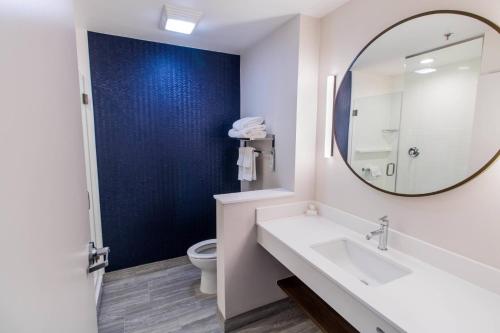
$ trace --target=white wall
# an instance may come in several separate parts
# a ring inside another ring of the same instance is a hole
[[[313,199],[315,184],[315,140],[317,105],[317,76],[319,56],[319,20],[309,17],[297,16],[242,54],[242,115],[264,115],[271,133],[276,134],[277,169],[267,186],[281,187],[294,192],[274,190],[238,193],[218,196],[217,212],[218,266],[218,306],[223,318],[228,319],[285,297],[285,295],[276,284],[276,280],[288,276],[289,272],[256,242],[255,208],[263,206],[287,202]],[[239,202],[221,203],[236,198]],[[254,198],[251,202],[241,198]]]
[[[263,163],[260,169],[265,173],[257,175],[264,180],[243,185],[243,190],[251,190],[281,187],[301,193],[306,197],[312,197],[314,192],[315,170],[315,140],[317,105],[317,79],[319,56],[319,42],[320,28],[318,19],[300,15],[295,17],[254,45],[243,52],[241,56],[241,117],[260,115],[265,118],[268,132],[276,135],[276,172]],[[255,146],[265,149],[265,144]]]
[[[217,302],[219,310],[224,319],[229,319],[243,313],[286,297],[282,290],[277,286],[276,281],[287,277],[291,275],[287,269],[257,243],[256,222],[256,208],[269,205],[273,205],[290,202],[292,197],[271,199],[267,198],[255,201],[230,204],[224,204],[219,201],[217,203],[217,293]]]
[[[351,99],[353,100],[364,97],[383,95],[403,91],[403,75],[384,75],[376,73],[372,73],[367,71],[360,71],[352,70],[352,94]]]
[[[320,23],[318,19],[305,16],[300,16],[300,29],[298,75],[297,82],[298,87],[297,94],[297,108],[295,160],[295,193],[305,199],[314,198],[315,180],[315,158],[316,140],[315,136],[317,124],[318,96],[318,78],[319,56],[320,30]]]
[[[87,277],[89,231],[83,147],[72,1],[58,0],[47,2],[35,0],[1,0],[0,5],[0,38],[2,45],[0,56],[0,85],[2,108],[0,115],[0,241],[3,252],[0,279],[0,332],[18,333],[41,332],[62,332],[85,333],[97,332],[95,305],[92,295],[92,279]]]
[[[485,163],[491,159],[492,155],[492,149],[499,146],[500,136],[499,123],[500,125],[500,114],[499,110],[500,100],[500,94],[498,93],[500,85],[500,70],[499,72],[480,75],[478,87],[478,93],[476,101],[476,111],[474,115],[474,121],[472,131],[472,138],[470,148],[470,152],[469,173],[471,174],[478,171]]]
[[[338,151],[333,158],[327,159],[323,158],[324,130],[324,94],[327,74],[339,74],[341,79],[352,60],[363,47],[379,32],[402,19],[421,12],[440,9],[453,9],[473,12],[500,24],[500,2],[487,0],[427,0],[415,1],[383,0],[376,1],[362,0],[352,0],[321,20],[320,86],[319,109],[317,141],[317,182],[316,192],[317,200],[373,221],[386,213],[390,216],[392,228],[444,248],[496,267],[500,267],[500,244],[498,240],[500,233],[500,216],[498,208],[498,198],[500,194],[500,163],[497,162],[479,177],[459,188],[439,195],[419,198],[407,198],[388,195],[370,188],[355,177],[347,168]]]
[[[295,183],[295,139],[297,99],[298,56],[299,42],[300,17],[296,16],[262,40],[241,53],[241,117],[260,115],[265,117],[268,132],[276,135],[276,173],[268,168],[263,168],[265,174],[257,175],[265,178],[265,182],[261,184],[262,188],[270,188],[281,187],[293,190]],[[247,184],[250,190],[261,189],[253,184]]]
[[[481,74],[485,75],[497,72],[500,70],[500,57],[497,55],[500,54],[500,40],[498,37],[498,33],[492,29],[489,29],[484,36],[483,53],[481,68]],[[498,22],[495,23],[498,25]]]
[[[495,31],[488,31],[485,36],[483,50],[483,60],[481,66],[481,74],[478,85],[478,95],[476,101],[476,111],[474,117],[474,123],[472,133],[472,139],[470,151],[470,155],[469,172],[473,173],[480,169],[491,157],[491,148],[499,145],[499,136],[500,112],[498,112],[500,103],[500,94],[498,94],[498,88],[500,85],[500,55],[500,39]]]

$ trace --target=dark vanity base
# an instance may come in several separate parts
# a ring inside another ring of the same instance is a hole
[[[325,302],[300,280],[296,276],[277,281],[278,286],[293,300],[297,303],[302,310],[313,320],[322,331],[330,333],[359,333],[356,329],[339,314]]]

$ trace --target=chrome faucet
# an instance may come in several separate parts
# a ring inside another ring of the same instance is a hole
[[[386,251],[387,249],[388,234],[389,228],[389,223],[388,216],[384,216],[379,219],[380,224],[380,228],[376,230],[371,232],[367,235],[366,234],[366,239],[369,240],[374,236],[378,235],[379,236],[379,240],[378,249],[381,250]]]

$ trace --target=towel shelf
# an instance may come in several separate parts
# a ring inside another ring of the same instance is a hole
[[[385,153],[392,152],[393,149],[390,147],[359,147],[354,150],[358,153]]]
[[[275,136],[274,134],[269,134],[264,138],[253,138],[255,139],[247,138],[232,138],[234,139],[242,141],[247,141],[245,142],[252,141],[272,141],[274,146]]]
[[[265,151],[267,150],[263,150],[255,149],[255,152],[262,154],[267,153],[272,155],[272,168],[273,172],[276,171],[276,161],[275,140],[275,135],[273,134],[269,134],[264,138],[257,138],[253,139],[247,138],[233,138],[239,140],[240,140],[240,146],[245,147],[247,146],[248,142],[252,142],[267,141],[271,142],[271,150]]]

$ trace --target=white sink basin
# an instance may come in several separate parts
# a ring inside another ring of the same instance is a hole
[[[363,283],[370,286],[379,286],[402,277],[411,273],[411,270],[387,258],[348,239],[338,239],[323,243],[312,245],[312,248],[324,257],[358,279]]]

